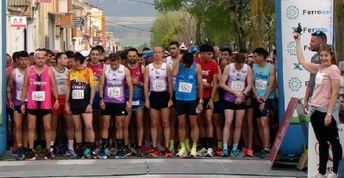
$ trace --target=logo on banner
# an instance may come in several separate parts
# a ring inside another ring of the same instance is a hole
[[[287,50],[290,56],[296,56],[296,42],[294,41],[290,41],[292,42],[289,42],[287,46]]]
[[[297,6],[293,5],[291,6],[289,6],[286,11],[286,15],[290,20],[294,20],[298,18],[299,16],[299,8]]]
[[[293,63],[294,67],[294,70],[297,70],[302,71],[303,69],[301,64],[297,63]]]
[[[288,85],[289,83],[289,88],[294,92],[296,92],[300,90],[302,86],[302,81],[300,79],[296,77],[293,77],[289,80]]]

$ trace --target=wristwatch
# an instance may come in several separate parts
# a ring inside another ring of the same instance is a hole
[[[203,98],[202,100],[201,98],[199,101],[200,104],[203,104],[204,102]]]

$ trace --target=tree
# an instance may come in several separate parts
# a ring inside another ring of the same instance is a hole
[[[341,31],[343,27],[344,21],[344,0],[337,0],[339,1],[335,1],[335,39],[337,60],[344,60],[344,43],[343,45],[344,37],[344,33]]]

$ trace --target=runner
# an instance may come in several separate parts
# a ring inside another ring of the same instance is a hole
[[[85,57],[79,53],[75,53],[74,58],[74,64],[68,75],[67,82],[66,99],[65,108],[67,113],[71,113],[73,118],[75,133],[76,151],[79,156],[86,158],[96,158],[94,151],[96,147],[94,143],[95,139],[92,122],[92,105],[95,92],[95,80],[91,69],[84,66]],[[83,139],[82,136],[82,129],[81,116],[83,119],[83,123],[85,127],[85,136],[84,140],[86,143],[86,148],[83,153],[81,148]]]
[[[178,120],[178,132],[181,148],[177,155],[182,158],[187,156],[187,151],[185,143],[183,141],[185,138],[185,125],[186,115],[188,116],[190,123],[191,131],[191,135],[193,143],[192,150],[191,148],[190,156],[195,157],[197,156],[197,144],[199,136],[199,129],[197,117],[198,113],[202,112],[203,108],[203,99],[200,99],[197,103],[197,92],[196,94],[197,87],[197,83],[199,90],[199,97],[203,98],[202,72],[200,65],[195,63],[193,59],[193,55],[190,53],[183,54],[182,61],[179,57],[173,64],[173,75],[176,76],[176,112]]]
[[[110,122],[111,116],[115,116],[116,132],[116,141],[118,148],[115,158],[123,158],[127,155],[124,155],[124,139],[123,135],[124,131],[125,116],[126,116],[128,110],[131,110],[132,102],[132,97],[133,93],[131,77],[130,72],[124,65],[120,64],[120,57],[118,53],[110,53],[109,60],[110,64],[106,65],[100,77],[100,88],[99,92],[100,96],[100,107],[102,110],[102,118],[103,116],[100,138],[101,136],[101,149],[99,154],[99,158],[106,159],[109,154],[108,145],[109,132]],[[129,99],[126,103],[125,90],[126,84],[129,90]]]
[[[263,145],[263,149],[260,154],[260,157],[264,159],[268,158],[270,151],[269,147],[270,143],[269,116],[273,101],[275,85],[276,75],[275,67],[271,64],[266,62],[266,58],[270,55],[264,48],[256,48],[253,52],[256,63],[254,64],[252,69],[255,83],[254,84],[253,91],[255,99],[254,105],[255,111],[256,116],[258,124],[258,129]]]
[[[65,96],[67,88],[66,83],[68,76],[68,74],[69,70],[67,69],[68,59],[66,54],[64,53],[57,53],[56,56],[57,63],[56,67],[53,68],[53,72],[56,80],[57,86],[59,104],[59,108],[58,109],[53,111],[52,123],[51,142],[51,146],[54,146],[57,131],[56,131],[58,124],[58,119],[62,117],[63,118],[65,119],[66,123],[66,130],[68,142],[68,148],[66,151],[65,155],[72,158],[76,158],[77,156],[74,150],[74,127],[73,120],[71,115],[66,113],[65,110],[65,105],[66,101]]]
[[[233,145],[232,150],[230,156],[235,157],[243,157],[243,155],[238,148],[238,145],[240,140],[242,123],[245,115],[246,103],[246,97],[252,88],[252,73],[251,69],[248,65],[244,63],[245,59],[245,55],[238,53],[235,58],[235,63],[232,63],[226,66],[221,80],[221,87],[225,90],[225,94],[224,98],[225,102],[225,123],[223,131],[223,149],[222,156],[227,158],[228,154],[228,141],[231,136],[230,128],[231,128],[233,120],[234,118],[235,123]]]
[[[161,117],[163,127],[163,131],[165,140],[165,157],[171,157],[173,156],[168,147],[169,143],[170,135],[170,126],[169,117],[170,111],[169,107],[173,106],[172,95],[172,78],[171,73],[170,66],[163,62],[163,49],[160,47],[155,47],[153,51],[153,62],[146,67],[144,77],[144,84],[145,104],[147,108],[149,108],[151,120],[151,133],[153,150],[151,152],[149,156],[156,157],[160,154],[160,150],[157,147],[158,125]]]
[[[133,95],[132,110],[128,112],[127,118],[126,121],[125,126],[128,129],[131,117],[133,112],[135,113],[137,131],[136,129],[137,137],[137,145],[136,152],[139,157],[143,157],[143,152],[142,148],[144,131],[143,126],[144,128],[144,121],[143,123],[144,115],[144,91],[143,93],[144,78],[143,76],[145,68],[139,61],[138,57],[138,53],[137,49],[133,48],[132,48],[128,50],[128,68],[130,71],[133,83]]]
[[[173,70],[172,67],[173,63],[178,59],[180,59],[182,55],[180,53],[179,47],[180,47],[178,42],[176,41],[172,41],[171,43],[170,41],[169,47],[170,57],[169,55],[166,59],[165,57],[165,62],[171,67],[171,71]],[[170,108],[170,118],[171,132],[170,147],[170,151],[174,153],[174,138],[176,126],[175,123],[176,122],[175,105],[172,105],[174,106]],[[172,79],[173,85],[173,103],[177,102],[176,101],[175,95],[176,89],[176,77],[173,76]],[[189,140],[190,139],[185,139],[186,145],[187,150],[190,151]]]
[[[95,79],[96,83],[95,90],[95,94],[94,99],[92,105],[93,117],[92,115],[94,129],[95,137],[95,138],[98,143],[99,139],[99,136],[101,125],[102,124],[100,119],[101,115],[101,112],[99,106],[100,99],[99,96],[99,84],[100,76],[102,73],[104,66],[104,64],[100,62],[100,58],[102,58],[101,54],[102,54],[100,49],[98,48],[100,47],[92,47],[90,51],[90,59],[88,64],[87,62],[87,67],[91,69],[92,69]]]
[[[15,142],[18,149],[16,159],[19,160],[25,160],[25,154],[27,151],[27,143],[25,144],[23,140],[27,140],[27,118],[26,120],[27,115],[21,113],[21,96],[23,85],[24,75],[27,69],[29,57],[28,53],[26,51],[22,51],[19,53],[19,57],[16,61],[17,65],[16,63],[17,68],[13,69],[8,76],[7,97],[9,103],[9,107],[14,111],[13,116],[14,124],[13,133],[15,137]],[[24,105],[27,106],[27,100],[26,98]]]
[[[214,143],[213,138],[213,131],[212,116],[214,108],[214,104],[213,101],[217,87],[217,79],[219,72],[218,64],[212,59],[214,54],[214,50],[212,46],[207,44],[205,44],[200,47],[200,58],[196,58],[195,62],[201,65],[202,71],[203,93],[203,98],[204,102],[203,104],[204,112],[201,116],[201,122],[206,122],[202,125],[206,125],[205,129],[206,131],[206,138],[201,138],[201,145],[203,148],[199,151],[199,155],[204,155],[208,157],[213,157],[213,151],[211,147]]]
[[[57,89],[56,82],[55,78],[52,71],[48,66],[44,64],[45,57],[43,52],[37,51],[34,56],[35,65],[29,67],[24,76],[23,89],[21,95],[21,111],[23,115],[26,109],[25,106],[25,99],[28,98],[27,110],[28,114],[28,131],[29,149],[28,154],[26,158],[28,160],[34,160],[36,159],[35,155],[33,151],[36,126],[36,118],[42,117],[43,122],[45,139],[46,143],[46,152],[45,159],[54,159],[54,150],[50,147],[51,133],[51,118],[52,108],[57,109],[59,106]],[[52,105],[52,94],[55,100],[53,107]]]

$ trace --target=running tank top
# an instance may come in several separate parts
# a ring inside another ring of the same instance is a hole
[[[28,103],[27,108],[30,109],[52,109],[51,94],[51,80],[49,74],[49,69],[51,68],[46,65],[45,65],[42,73],[41,74],[37,74],[34,69],[36,68],[32,65],[29,69],[29,73],[28,98]]]
[[[17,106],[21,105],[21,98],[22,90],[23,86],[24,76],[17,67],[15,70],[14,68],[14,73],[15,77],[13,82],[12,95],[12,101],[14,106]],[[28,99],[24,100],[27,101],[27,100]]]
[[[260,97],[264,97],[269,88],[270,70],[272,66],[273,65],[269,63],[268,62],[264,68],[259,68],[261,67],[257,64],[253,64],[253,69],[255,78],[255,82],[254,86],[257,92],[257,95]],[[269,99],[273,99],[274,95],[274,91],[270,93]]]
[[[138,80],[138,81],[143,83],[144,81],[144,79],[142,71],[142,65],[140,64],[138,64],[137,67],[132,69],[128,67],[130,71],[131,75],[132,78]],[[144,100],[144,96],[143,87],[137,85],[133,85],[133,97],[132,101],[143,100]],[[128,90],[127,92],[127,97],[129,97]]]
[[[232,64],[229,64],[229,71],[227,83],[226,83],[228,87],[229,87],[233,90],[240,92],[243,92],[245,89],[247,85],[247,79],[248,69],[248,65],[246,64],[244,64],[242,68],[238,70],[236,68],[234,63],[230,63]],[[236,96],[231,92],[225,91],[224,98],[226,101],[235,102],[236,98]],[[245,102],[245,99],[244,100]]]
[[[125,68],[124,66],[120,64],[118,69],[117,70],[113,70],[110,65],[106,65],[105,68],[105,78],[104,97],[104,101],[107,103],[125,103],[125,92],[124,94],[125,88]]]
[[[167,67],[166,69],[167,64],[165,63],[163,63],[159,69],[154,68],[154,67],[153,63],[152,63],[148,65],[149,75],[150,92],[151,91],[158,92],[162,92],[167,91],[167,81],[168,77],[167,72]]]
[[[98,63],[100,64],[93,65],[89,63],[87,65],[88,68],[92,69],[93,73],[94,77],[95,76],[96,85],[95,89],[96,87],[96,91],[99,91],[99,83],[100,77],[102,73],[103,67],[104,69],[104,64],[102,63]]]
[[[190,68],[185,68],[183,64],[181,62],[179,65],[179,73],[176,77],[176,98],[177,100],[188,101],[196,100],[197,95],[196,91],[197,87],[197,82],[196,84],[197,79],[196,70],[196,65],[194,62]]]
[[[57,71],[54,67],[53,70],[53,71],[55,78],[57,86],[58,95],[61,96],[65,95],[66,93],[67,86],[66,83],[68,76],[68,74],[69,70],[65,67],[64,71],[62,72]]]

